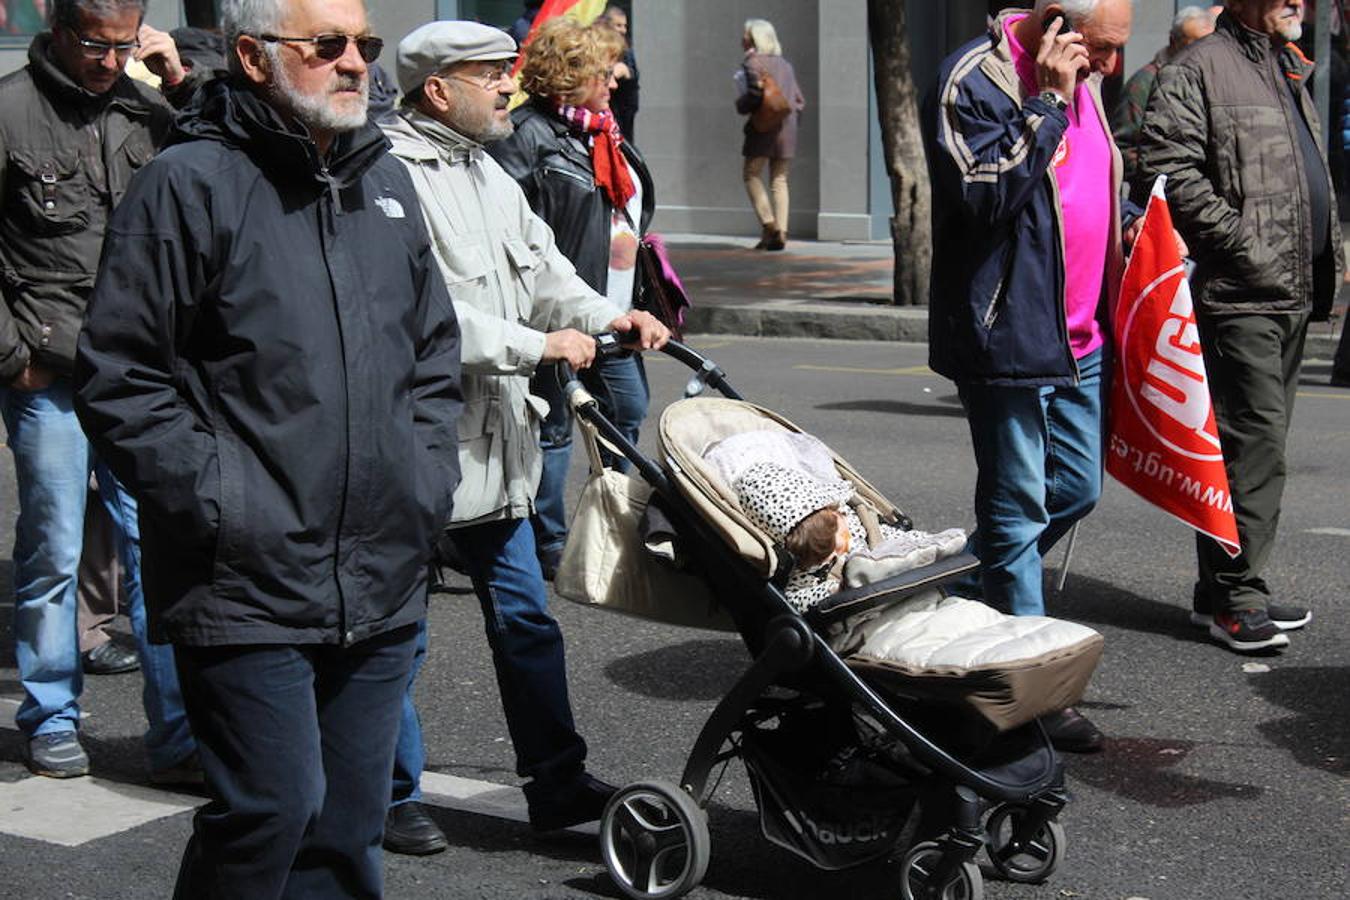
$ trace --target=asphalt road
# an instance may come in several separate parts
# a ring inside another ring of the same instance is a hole
[[[1148,898],[1152,900],[1338,900],[1350,894],[1350,618],[1346,601],[1350,582],[1350,390],[1325,387],[1327,367],[1308,364],[1291,442],[1291,477],[1269,581],[1284,598],[1313,607],[1316,619],[1282,655],[1242,659],[1208,642],[1187,623],[1194,554],[1189,532],[1113,483],[1082,530],[1065,591],[1050,601],[1051,613],[1085,622],[1106,635],[1106,653],[1082,708],[1110,735],[1102,755],[1066,759],[1073,801],[1061,818],[1069,835],[1066,860],[1049,883],[1038,887],[987,881],[987,898]],[[925,527],[970,526],[974,470],[963,419],[951,385],[927,372],[922,345],[718,338],[693,341],[724,365],[742,392],[823,437]],[[677,777],[703,719],[749,659],[734,636],[651,624],[558,601],[554,607],[566,633],[574,704],[594,771],[613,782]],[[71,823],[94,817],[83,800],[61,797],[52,782],[33,782],[22,767],[18,733],[0,727],[0,896],[36,900],[168,897],[191,815],[180,810],[72,847],[13,835],[17,791]],[[448,852],[422,859],[388,857],[387,892],[391,898],[534,898],[614,896],[592,838],[576,835],[540,841],[519,821],[457,811],[435,800],[434,815],[451,839]],[[475,600],[464,593],[433,597],[430,656],[418,688],[432,772],[507,785],[517,783]],[[762,840],[744,771],[734,764],[722,782],[710,812],[714,859],[696,898],[899,897],[893,862],[844,873],[820,873]],[[139,748],[138,676],[89,679],[85,732],[95,771],[128,796],[144,778]],[[0,453],[0,591],[8,593],[14,502],[11,457]],[[648,365],[658,405],[677,397],[686,372],[660,357]],[[8,606],[0,614],[0,699],[16,694]]]

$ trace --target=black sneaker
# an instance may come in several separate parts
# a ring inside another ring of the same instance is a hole
[[[139,656],[134,649],[122,647],[115,640],[110,640],[80,655],[83,672],[90,675],[109,675],[136,671],[140,666]]]
[[[1297,630],[1309,624],[1312,618],[1311,613],[1307,608],[1292,605],[1272,604],[1268,605],[1266,611],[1268,617],[1275,627],[1283,631]],[[1190,619],[1192,625],[1202,628],[1209,628],[1213,620],[1212,614],[1207,610],[1193,609]]]
[[[537,781],[525,785],[531,828],[537,832],[554,831],[597,820],[600,818],[608,801],[618,790],[614,787],[584,772],[579,777],[557,786],[541,785]]]
[[[448,842],[444,834],[420,802],[410,801],[395,805],[388,810],[383,839],[383,847],[390,852],[408,855],[428,855],[440,852],[447,848]]]
[[[1209,628],[1209,635],[1235,652],[1250,652],[1283,647],[1289,645],[1289,639],[1271,619],[1264,608],[1215,614]]]
[[[28,741],[26,765],[34,774],[54,778],[70,778],[88,775],[89,769],[89,759],[74,731],[63,731],[35,736]]]
[[[1098,753],[1103,747],[1105,739],[1103,734],[1093,723],[1074,708],[1070,707],[1058,712],[1043,716],[1040,720],[1053,746],[1059,751],[1078,753]]]

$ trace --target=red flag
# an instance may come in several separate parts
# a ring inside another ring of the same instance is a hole
[[[1116,346],[1106,468],[1112,476],[1151,503],[1219,542],[1232,557],[1240,552],[1237,529],[1207,381],[1190,290],[1163,191],[1164,178],[1157,179],[1123,279],[1113,323]]]

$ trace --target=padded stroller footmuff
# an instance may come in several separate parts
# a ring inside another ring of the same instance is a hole
[[[844,660],[871,684],[911,699],[964,707],[978,714],[999,732],[1010,730],[1040,716],[1078,703],[1102,654],[1103,636],[1083,625],[1047,617],[1005,615],[980,602],[954,597],[942,597],[934,591],[885,609],[881,614],[857,625],[848,642],[854,649]]]

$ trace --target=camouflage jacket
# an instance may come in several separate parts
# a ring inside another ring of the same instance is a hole
[[[1327,317],[1344,260],[1334,202],[1330,219],[1330,253],[1313,260],[1314,238],[1308,187],[1309,179],[1325,179],[1328,196],[1334,197],[1327,165],[1308,172],[1301,152],[1289,81],[1298,82],[1297,101],[1325,157],[1321,129],[1305,84],[1313,66],[1292,43],[1280,49],[1227,14],[1220,15],[1215,34],[1189,46],[1162,68],[1144,119],[1140,145],[1140,176],[1134,188],[1145,191],[1158,173],[1168,176],[1166,192],[1176,227],[1188,243],[1196,268],[1192,285],[1198,311],[1208,314],[1312,311],[1315,319]]]

